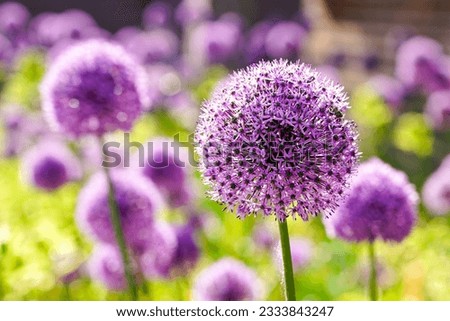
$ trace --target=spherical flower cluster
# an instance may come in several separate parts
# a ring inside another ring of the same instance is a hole
[[[442,47],[437,41],[424,37],[416,36],[404,42],[399,48],[397,52],[395,70],[397,78],[403,82],[407,88],[412,89],[419,87],[428,92],[450,88],[450,65],[443,53]]]
[[[140,115],[147,98],[143,87],[145,83],[142,70],[120,46],[100,40],[89,40],[70,47],[65,53],[59,55],[45,76],[41,86],[41,92],[43,108],[48,121],[53,128],[73,135],[77,137],[86,134],[94,134],[99,135],[119,129],[124,130],[129,130]]]
[[[172,7],[168,4],[163,1],[156,1],[150,3],[145,9],[142,16],[143,24],[147,29],[151,29],[157,27],[163,27],[168,25],[172,17]]]
[[[272,27],[273,23],[264,21],[253,26],[248,35],[248,39],[246,39],[245,54],[248,62],[251,63],[256,62],[267,57],[267,54],[265,44],[265,40],[268,34]]]
[[[177,241],[176,249],[172,264],[172,268],[176,275],[185,275],[195,266],[198,261],[200,257],[200,251],[199,247],[195,238],[195,231],[192,226],[186,225],[184,226],[177,226],[175,229]]]
[[[319,74],[306,65],[281,61],[262,62],[234,74],[224,81],[213,93],[210,100],[204,103],[195,135],[196,150],[200,157],[200,167],[205,183],[212,188],[211,197],[227,205],[233,211],[236,207],[238,217],[242,218],[260,211],[266,216],[274,214],[281,222],[291,215],[307,220],[309,215],[315,215],[327,209],[331,211],[336,208],[345,190],[348,178],[354,171],[359,154],[356,144],[357,134],[353,123],[343,118],[349,106],[343,88],[319,78]]]
[[[81,178],[81,166],[78,160],[66,146],[63,142],[48,140],[44,140],[37,144],[26,152],[23,156],[21,170],[26,182],[38,188],[48,191],[56,190],[65,184],[70,181],[76,180]]]
[[[402,172],[395,169],[378,159],[374,158],[366,162],[359,167],[358,174],[352,180],[348,195],[335,213],[324,220],[329,235],[339,237],[346,240],[355,242],[366,241],[372,242],[379,238],[385,241],[401,242],[411,231],[417,219],[417,210],[418,196],[414,186],[408,180],[407,176]]]
[[[178,53],[179,41],[175,33],[168,29],[159,28],[148,31],[138,33],[125,41],[125,47],[127,51],[134,55],[141,64],[150,64],[158,62],[169,62],[173,60]]]
[[[432,127],[438,130],[445,130],[450,129],[450,91],[438,91],[431,94],[428,98],[425,108],[425,114],[428,120]]]
[[[7,36],[11,40],[20,32],[24,30],[27,23],[30,17],[30,13],[28,11],[26,7],[19,3],[15,2],[6,2],[0,5],[0,33]]]
[[[211,0],[182,0],[176,9],[175,14],[175,18],[178,23],[182,26],[186,27],[204,20],[212,16],[212,5]]]
[[[203,270],[196,278],[192,295],[194,300],[207,301],[248,301],[262,299],[262,287],[261,282],[255,272],[239,261],[231,258],[224,258]]]
[[[93,279],[97,280],[110,290],[117,291],[122,291],[126,289],[127,285],[125,276],[123,263],[121,259],[121,255],[119,251],[115,246],[108,244],[98,244],[95,249],[93,254],[88,262],[87,267],[88,273]]]
[[[438,169],[433,173],[429,177],[425,183],[423,189],[422,193],[423,197],[423,201],[425,205],[430,212],[436,215],[445,215],[450,213],[450,155],[448,155],[442,162]]]
[[[173,207],[179,207],[188,204],[191,199],[191,195],[187,188],[188,174],[188,167],[190,166],[186,152],[183,148],[169,139],[165,138],[156,138],[146,144],[147,148],[144,155],[137,155],[136,162],[135,167],[146,177],[156,184],[166,199],[168,204]],[[137,159],[143,156],[145,156],[141,159]]]
[[[293,22],[280,22],[273,26],[268,33],[265,41],[265,45],[268,56],[272,58],[296,58],[301,50],[305,38],[307,33],[304,28],[297,23]]]
[[[147,239],[152,231],[155,214],[161,209],[162,203],[161,197],[154,185],[143,177],[134,173],[122,170],[111,171],[115,199],[119,209],[121,222],[126,242],[130,247],[139,246]],[[115,244],[115,235],[110,216],[110,210],[108,200],[108,183],[106,177],[102,171],[92,176],[87,184],[81,191],[79,197],[76,212],[76,218],[81,229],[91,236],[98,240],[106,243]]]

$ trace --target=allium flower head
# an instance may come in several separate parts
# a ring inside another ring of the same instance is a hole
[[[200,167],[205,183],[212,188],[211,196],[233,209],[237,207],[238,217],[242,218],[259,211],[266,215],[274,214],[281,222],[291,215],[307,220],[309,215],[315,215],[327,209],[332,211],[341,199],[348,178],[353,172],[358,159],[357,138],[354,123],[344,119],[344,115],[349,106],[342,87],[319,78],[319,74],[306,65],[281,61],[262,62],[234,74],[227,79],[214,91],[210,100],[204,103],[195,135],[197,152],[200,156]]]
[[[19,3],[15,2],[6,2],[0,5],[0,33],[6,36],[11,40],[20,32],[24,30],[30,16],[30,14],[26,8],[26,7]]]
[[[442,46],[436,41],[425,37],[417,36],[404,42],[397,51],[395,72],[398,79],[400,80],[409,88],[421,87],[428,92],[450,88],[450,78],[449,67],[444,56]]]
[[[438,130],[445,130],[450,129],[450,90],[445,91],[438,91],[431,94],[428,98],[425,108],[425,114],[428,120],[432,127]]]
[[[190,25],[204,20],[212,16],[213,9],[211,0],[182,0],[176,9],[175,14],[175,19],[181,26],[185,27]]]
[[[430,212],[436,215],[445,215],[450,213],[450,154],[444,160],[438,169],[433,173],[429,177],[425,183],[422,192],[424,205],[428,208]]]
[[[38,188],[48,191],[52,191],[57,189],[66,183],[70,181],[76,180],[81,178],[81,166],[78,160],[66,146],[62,142],[49,140],[44,140],[33,147],[24,154],[22,160],[22,173],[26,181],[30,184]]]
[[[358,173],[352,180],[350,189],[347,196],[336,212],[324,220],[329,236],[336,236],[349,241],[367,241],[372,242],[379,238],[385,241],[401,242],[411,231],[416,221],[418,196],[414,186],[409,182],[407,177],[404,173],[393,168],[376,157],[359,166]]]
[[[245,47],[245,51],[246,57],[248,62],[253,63],[258,61],[267,57],[265,42],[267,35],[273,26],[272,22],[263,21],[253,26],[248,35],[248,39],[246,41]]]
[[[160,210],[162,203],[160,195],[152,183],[141,176],[131,172],[122,170],[111,171],[115,195],[115,198],[119,208],[121,221],[126,241],[131,247],[136,246],[140,246],[152,231],[155,214]],[[80,193],[76,211],[76,215],[79,226],[89,235],[102,242],[114,244],[115,240],[114,230],[111,222],[108,201],[108,187],[107,180],[103,172],[99,172],[92,177]]]
[[[220,260],[203,270],[196,278],[193,290],[193,299],[201,301],[248,301],[261,299],[262,295],[262,285],[256,273],[239,261],[231,258],[226,258]]]
[[[156,138],[146,144],[146,149],[143,155],[137,155],[138,157],[145,156],[140,159],[135,159],[135,167],[146,177],[156,184],[166,199],[168,204],[174,207],[186,205],[191,199],[187,184],[188,182],[188,166],[189,168],[188,158],[185,149],[180,146],[172,140],[165,138]]]
[[[157,222],[149,233],[149,237],[145,240],[142,247],[138,251],[140,266],[145,277],[152,279],[155,278],[169,278],[177,245],[177,240],[175,231],[168,223]]]
[[[172,268],[176,274],[180,275],[184,275],[194,267],[198,261],[200,257],[200,249],[195,238],[195,231],[193,227],[189,225],[185,225],[183,226],[177,226],[175,229],[176,233],[177,243],[176,249],[172,264]]]
[[[87,264],[87,269],[90,276],[95,280],[97,280],[110,290],[117,291],[121,291],[126,289],[127,285],[124,271],[124,267],[121,259],[121,255],[119,251],[115,246],[107,244],[98,244],[95,249],[90,259]]]
[[[302,48],[303,43],[306,36],[306,32],[304,28],[299,24],[294,22],[287,21],[285,22],[280,22],[273,26],[266,36],[265,45],[266,50],[269,57],[274,58],[297,58],[298,54]]]
[[[144,26],[149,29],[156,27],[162,27],[168,25],[172,17],[172,10],[171,6],[163,1],[157,1],[155,2],[151,2],[144,10],[142,18]]]
[[[44,112],[51,126],[55,129],[68,133],[77,137],[86,134],[94,134],[99,135],[119,129],[124,130],[130,130],[134,122],[140,115],[143,107],[147,102],[147,97],[143,88],[146,82],[142,80],[143,73],[140,68],[120,46],[100,40],[89,40],[70,47],[65,53],[59,55],[45,76],[41,86],[41,93]]]

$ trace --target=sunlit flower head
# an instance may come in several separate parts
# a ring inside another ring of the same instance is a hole
[[[89,40],[75,45],[69,48],[56,59],[51,65],[41,84],[41,93],[43,109],[49,124],[55,129],[77,137],[86,134],[102,135],[115,130],[130,130],[134,122],[140,115],[144,106],[147,102],[144,86],[143,73],[141,69],[121,46],[99,40]]]
[[[263,293],[262,283],[254,271],[241,262],[231,258],[224,258],[201,271],[195,280],[192,295],[194,300],[205,301],[248,301],[262,299]]]
[[[352,180],[348,195],[335,213],[323,219],[329,235],[356,242],[365,241],[374,242],[377,238],[386,241],[400,242],[409,235],[417,220],[417,213],[418,195],[415,188],[408,180],[407,175],[376,158],[374,158],[360,165],[358,173]]]
[[[289,216],[299,216],[304,220],[325,210],[332,211],[339,203],[346,187],[348,178],[354,171],[358,160],[357,135],[354,124],[343,117],[349,107],[343,88],[327,81],[307,65],[280,60],[271,62],[262,62],[233,74],[214,91],[209,101],[204,103],[197,127],[195,138],[197,152],[200,157],[199,167],[206,184],[210,186],[212,198],[225,204],[241,218],[260,212],[266,216],[275,214],[277,219],[283,221]]]

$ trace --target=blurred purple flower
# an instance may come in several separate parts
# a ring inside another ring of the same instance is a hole
[[[176,234],[177,244],[175,253],[172,264],[172,269],[175,275],[186,275],[197,263],[200,257],[200,249],[195,238],[195,231],[193,227],[189,225],[183,225],[175,227]]]
[[[81,178],[81,167],[78,160],[66,146],[61,142],[54,140],[43,140],[29,150],[23,155],[21,167],[22,174],[27,183],[46,191],[54,191],[70,181],[76,180]]]
[[[135,56],[140,63],[145,64],[150,64],[160,62],[169,62],[174,60],[178,54],[179,46],[179,41],[175,33],[174,33],[168,29],[158,28],[136,34],[131,36],[126,43],[125,47],[127,51]]]
[[[253,240],[256,245],[261,248],[265,250],[270,250],[275,246],[276,242],[276,238],[273,232],[266,226],[262,224],[258,224],[260,225],[255,226],[253,230],[252,237]]]
[[[195,138],[197,154],[201,156],[199,166],[205,183],[213,190],[209,193],[213,199],[223,203],[231,210],[237,209],[237,217],[242,218],[260,212],[265,216],[274,215],[283,222],[288,216],[299,216],[306,221],[310,215],[316,215],[326,209],[333,210],[340,201],[349,177],[354,171],[359,155],[356,144],[357,134],[353,123],[345,119],[344,115],[349,107],[343,87],[320,80],[320,75],[306,65],[280,60],[256,64],[235,73],[225,80],[213,93],[209,101],[204,103],[197,127]]]
[[[420,36],[416,36],[404,42],[397,51],[395,72],[397,78],[403,82],[407,88],[422,88],[427,92],[432,92],[438,90],[446,89],[450,88],[450,65],[445,58],[442,47],[437,41]]]
[[[118,129],[125,130],[130,130],[134,122],[141,114],[143,106],[147,105],[147,96],[143,87],[145,83],[144,74],[140,67],[133,60],[120,46],[100,40],[91,40],[72,46],[60,55],[50,67],[41,84],[41,94],[43,109],[46,117],[52,128],[77,137],[87,134],[95,134],[99,136]]]
[[[26,7],[21,4],[17,2],[6,2],[0,5],[0,33],[6,36],[9,40],[14,41],[17,36],[21,33],[25,31],[26,26],[30,17],[30,14]]]
[[[0,68],[3,69],[7,69],[14,55],[14,48],[13,48],[11,43],[7,38],[0,34]]]
[[[450,213],[450,155],[448,155],[442,162],[438,169],[429,176],[425,183],[423,187],[422,193],[423,199],[424,204],[431,213],[437,215],[446,215]]]
[[[405,98],[406,94],[405,88],[401,82],[396,79],[392,77],[381,74],[372,77],[369,81],[369,86],[383,99],[385,103],[389,106],[395,111],[399,110]]]
[[[127,288],[127,284],[124,271],[124,268],[119,250],[114,246],[107,244],[98,243],[95,248],[93,253],[87,264],[87,269],[90,276],[101,283],[110,290],[117,291],[122,291]]]
[[[266,52],[270,58],[291,58],[296,59],[302,49],[307,33],[305,29],[302,26],[294,22],[284,21],[276,24],[271,28],[266,37],[265,44]]]
[[[30,24],[30,29],[31,37],[36,44],[46,47],[51,47],[60,41],[70,39],[74,40],[83,38],[84,33],[86,33],[86,38],[92,38],[88,36],[91,35],[93,31],[89,32],[84,30],[97,27],[95,20],[87,13],[83,11],[75,9],[71,9],[60,13],[43,13],[35,17]]]
[[[221,19],[216,21],[207,21],[202,23],[197,26],[188,34],[187,45],[189,58],[193,60],[194,65],[204,66],[206,64],[216,64],[229,62],[229,61],[237,56],[241,42],[241,34],[240,23],[229,19]]]
[[[169,25],[172,18],[173,8],[168,4],[163,1],[155,1],[148,4],[144,10],[142,18],[144,27],[147,29],[151,29],[156,27],[165,27]]]
[[[138,152],[133,160],[133,167],[138,168],[139,172],[154,183],[158,188],[166,199],[169,205],[176,208],[188,204],[191,200],[191,195],[188,189],[189,162],[186,148],[183,148],[171,139],[165,138],[155,138],[145,144],[144,153]]]
[[[431,94],[428,98],[425,108],[425,114],[429,122],[434,129],[439,130],[446,130],[450,129],[450,91],[438,91]]]
[[[375,53],[371,53],[366,55],[363,57],[363,65],[366,71],[373,71],[377,69],[381,64],[381,59],[378,54]]]
[[[186,27],[193,24],[203,21],[211,17],[213,13],[213,10],[211,0],[182,0],[176,9],[175,14],[175,18],[179,25]]]
[[[175,231],[168,223],[157,222],[148,234],[148,238],[145,239],[141,247],[135,252],[139,257],[140,267],[144,276],[150,279],[159,278],[166,278],[170,277],[171,268],[173,267],[174,256],[176,252],[177,242]]]
[[[338,51],[334,53],[330,54],[326,60],[326,63],[337,68],[341,68],[342,67],[346,64],[347,60],[347,56],[344,52],[340,51]]]
[[[263,295],[261,282],[255,272],[239,261],[231,258],[225,258],[220,260],[203,270],[196,278],[192,295],[194,300],[205,301],[248,301],[261,299]]]
[[[294,273],[299,271],[310,263],[312,256],[312,243],[308,239],[296,237],[291,237],[290,243],[292,262]],[[279,243],[275,250],[274,257],[275,261],[278,266],[280,271],[283,271],[283,264],[281,248]]]
[[[376,158],[374,158],[360,165],[358,173],[351,182],[351,186],[347,196],[344,201],[334,214],[323,219],[329,235],[356,242],[367,241],[372,242],[379,238],[388,241],[400,242],[409,235],[417,219],[417,210],[418,196],[414,186],[408,180],[407,175]]]
[[[120,214],[121,222],[127,244],[133,249],[134,246],[139,247],[152,231],[155,216],[161,208],[163,202],[159,193],[154,185],[143,177],[130,171],[122,170],[117,170],[111,172],[115,195],[115,199],[118,205]],[[115,236],[110,216],[110,212],[108,202],[108,185],[107,180],[103,172],[99,172],[90,178],[90,179],[80,192],[76,212],[76,216],[79,227],[87,234],[100,241],[115,244]]]
[[[248,63],[252,63],[257,62],[262,59],[266,59],[267,55],[265,43],[267,35],[273,26],[273,22],[263,21],[253,26],[249,33],[248,32],[248,37],[246,41],[245,49],[245,53],[246,57]]]

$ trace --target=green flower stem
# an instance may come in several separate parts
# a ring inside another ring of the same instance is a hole
[[[370,299],[373,301],[377,301],[378,300],[378,296],[377,275],[376,264],[375,247],[374,242],[369,242],[369,253],[370,267],[369,288]]]
[[[131,264],[130,256],[125,242],[125,239],[121,224],[120,217],[120,213],[117,202],[115,196],[114,188],[109,170],[105,167],[104,167],[106,178],[107,176],[108,188],[108,201],[110,212],[111,219],[114,230],[116,240],[118,244],[124,268],[125,275],[127,282],[130,296],[131,300],[136,301],[138,300],[138,292],[135,278],[132,265]]]
[[[292,263],[290,244],[288,228],[286,220],[283,222],[279,221],[279,227],[281,246],[282,256],[283,260],[284,280],[286,300],[289,301],[296,301],[295,285],[294,281],[294,277]]]

